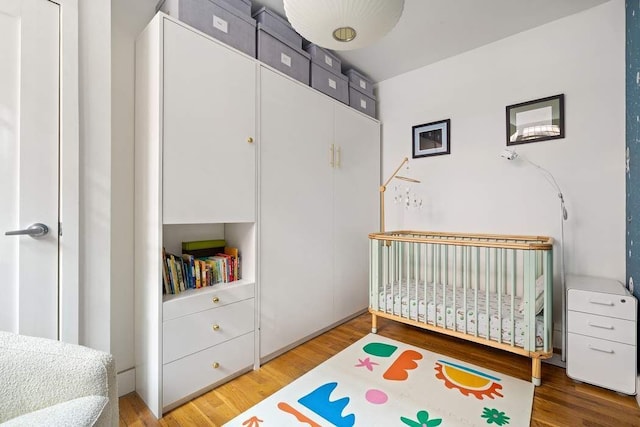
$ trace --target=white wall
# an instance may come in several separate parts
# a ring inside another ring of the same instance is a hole
[[[84,345],[104,351],[111,351],[111,330],[110,326],[111,288],[110,254],[111,248],[111,56],[110,22],[111,12],[110,0],[79,1],[79,88],[80,151],[80,316],[79,342]]]
[[[134,345],[134,289],[133,278],[134,270],[133,215],[134,179],[133,175],[134,139],[134,56],[135,39],[154,15],[156,1],[146,1],[112,0],[111,21],[111,59],[112,63],[111,100],[111,130],[112,134],[111,157],[111,275],[112,287],[111,304],[112,352],[116,360],[120,395],[133,391],[135,387],[135,379],[133,369],[135,364]]]
[[[393,203],[393,184],[387,190],[386,230],[407,229],[488,233],[549,235],[554,238],[556,283],[559,284],[560,207],[556,192],[545,180],[538,170],[522,161],[506,161],[498,156],[506,147],[505,106],[557,94],[565,93],[565,139],[513,146],[518,153],[552,172],[565,195],[569,217],[565,225],[566,272],[609,277],[625,282],[625,129],[624,68],[625,64],[624,1],[614,0],[602,5],[380,83],[378,89],[380,119],[383,123],[383,178],[388,177],[406,155],[410,158],[408,175],[423,181],[415,189],[425,202],[423,210],[407,211]],[[411,126],[451,118],[451,154],[411,160]],[[555,308],[556,330],[560,327],[560,294],[556,291]]]

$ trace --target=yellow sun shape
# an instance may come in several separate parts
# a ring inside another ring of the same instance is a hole
[[[435,365],[436,377],[444,382],[445,386],[450,389],[456,388],[465,396],[473,395],[481,401],[485,396],[494,400],[494,395],[500,397],[504,396],[498,391],[502,389],[502,385],[497,383],[500,379],[473,369],[441,360],[438,360]]]

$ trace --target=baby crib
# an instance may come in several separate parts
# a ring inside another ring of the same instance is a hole
[[[372,315],[372,332],[377,333],[377,317],[386,318],[530,357],[532,361],[532,384],[541,384],[541,360],[552,356],[552,325],[553,241],[550,237],[446,233],[409,231],[370,233],[370,299],[369,310]]]

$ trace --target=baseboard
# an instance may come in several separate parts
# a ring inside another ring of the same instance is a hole
[[[124,371],[117,374],[118,392],[118,396],[120,397],[135,391],[135,367]]]

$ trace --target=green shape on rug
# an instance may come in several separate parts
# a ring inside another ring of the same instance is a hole
[[[364,346],[363,349],[366,353],[374,356],[383,357],[389,357],[397,350],[397,346],[381,343],[369,343]]]
[[[508,424],[510,417],[506,416],[505,413],[493,408],[487,408],[485,407],[481,416],[483,418],[487,418],[486,423],[491,424],[495,423],[498,426],[502,426]]]
[[[425,409],[416,413],[417,421],[416,421],[403,417],[400,418],[403,423],[411,427],[436,427],[442,424],[442,418],[429,419],[429,414]]]

